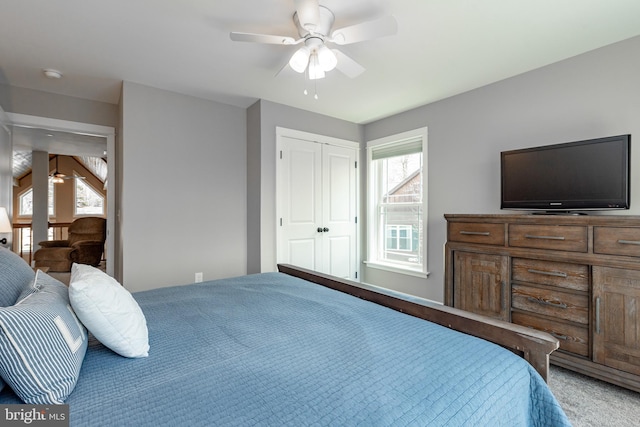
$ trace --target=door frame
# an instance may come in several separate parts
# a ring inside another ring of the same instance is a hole
[[[110,276],[114,276],[115,268],[115,239],[116,197],[116,190],[115,139],[116,131],[114,127],[36,116],[14,113],[6,113],[9,120],[10,124],[18,126],[46,129],[56,131],[80,134],[84,134],[92,136],[105,137],[107,144],[107,173],[110,183],[107,192],[107,230],[106,243],[107,247],[106,260],[106,271]]]
[[[276,222],[282,217],[281,207],[280,172],[278,168],[283,137],[298,139],[315,143],[330,145],[354,149],[356,152],[356,161],[359,162],[361,145],[359,142],[323,135],[287,128],[276,126],[276,147],[275,154],[276,174],[275,197],[276,201],[275,206],[275,216]],[[358,280],[361,280],[361,242],[360,223],[361,219],[360,200],[360,166],[359,164],[356,173],[356,209],[358,220],[356,224],[356,271]],[[280,224],[276,223],[275,253],[278,254],[278,245],[281,239],[280,232],[281,234]]]

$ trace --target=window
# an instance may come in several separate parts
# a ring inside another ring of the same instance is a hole
[[[397,251],[412,251],[412,244],[413,228],[409,225],[390,225],[386,224],[386,233],[385,246],[388,251],[396,250]]]
[[[426,127],[425,128],[370,142],[367,149],[369,158],[368,255],[367,263],[374,266],[411,273],[427,273],[426,264],[426,172],[424,168],[426,157]]]
[[[76,179],[72,180],[75,182],[75,210],[74,214],[77,216],[86,215],[104,215],[104,196],[91,187],[90,185],[76,175]]]
[[[19,196],[19,216],[32,216],[33,210],[33,188],[29,188],[28,190],[23,193]],[[55,187],[52,181],[49,179],[48,186],[48,213],[49,217],[54,216],[55,198]]]

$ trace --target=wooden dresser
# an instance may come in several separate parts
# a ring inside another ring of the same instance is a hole
[[[548,332],[560,340],[560,349],[551,355],[551,363],[640,392],[640,216],[510,215],[465,215],[447,214],[447,238],[445,258],[445,304]]]

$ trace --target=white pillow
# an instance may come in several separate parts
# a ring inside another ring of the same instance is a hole
[[[131,294],[114,279],[96,268],[88,265],[73,263],[72,268],[69,289],[69,296],[71,304],[77,316],[89,331],[104,345],[120,355],[127,357],[147,357],[149,348],[148,339],[148,331],[144,314]]]

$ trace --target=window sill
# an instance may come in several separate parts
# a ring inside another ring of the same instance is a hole
[[[364,263],[367,267],[406,275],[415,277],[424,278],[426,279],[430,273],[411,269],[403,268],[396,266],[373,261],[364,261]]]

